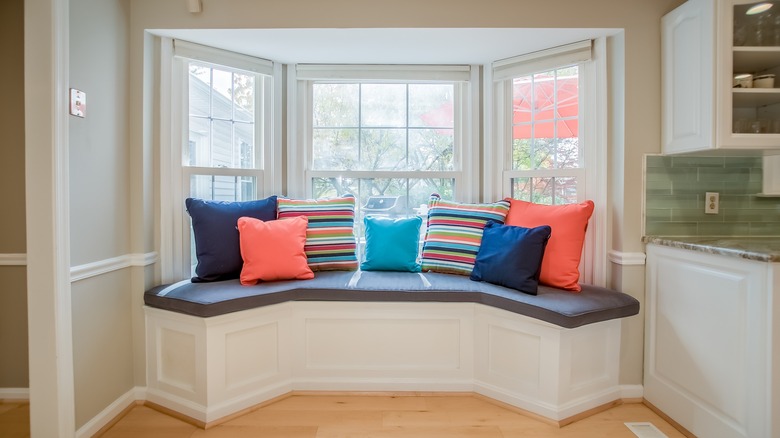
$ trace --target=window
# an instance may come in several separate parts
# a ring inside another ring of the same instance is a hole
[[[600,56],[593,55],[601,50],[600,42],[595,51],[591,41],[586,41],[500,61],[493,63],[494,135],[495,147],[494,178],[486,177],[486,185],[505,196],[541,204],[568,204],[593,199],[596,207],[588,232],[581,271],[585,282],[606,284],[606,253],[605,224],[606,184],[603,176],[606,171],[605,139],[599,136],[606,118],[597,102],[605,97],[605,88],[598,82],[605,68]]]
[[[171,122],[170,145],[162,154],[162,179],[170,183],[162,185],[164,199],[170,202],[170,211],[163,215],[164,236],[172,236],[161,247],[164,257],[163,275],[172,279],[184,278],[191,275],[196,262],[189,218],[184,209],[184,200],[188,197],[225,201],[242,201],[256,199],[278,193],[276,169],[278,159],[275,121],[272,116],[275,99],[274,81],[275,67],[268,61],[179,41],[166,40],[163,45],[171,53],[167,56],[170,75],[168,81],[163,83],[171,88],[170,118]]]
[[[512,79],[512,110],[511,167],[506,169],[509,180],[511,197],[541,204],[559,204],[576,203],[583,190],[578,190],[578,185],[584,178],[581,144],[579,140],[579,104],[579,67],[576,65],[518,77]]]
[[[305,196],[314,198],[335,196],[350,193],[356,196],[358,234],[365,214],[399,217],[419,214],[433,192],[447,199],[454,199],[465,195],[466,179],[463,163],[467,153],[462,140],[472,125],[464,114],[468,114],[470,67],[458,67],[444,79],[434,67],[420,71],[404,71],[402,66],[393,71],[376,71],[354,66],[351,71],[335,73],[322,66],[298,66],[299,90],[303,97],[301,106],[302,136],[307,139],[303,170],[305,187],[301,188]]]

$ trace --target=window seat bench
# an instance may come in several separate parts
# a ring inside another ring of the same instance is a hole
[[[559,422],[580,413],[622,398],[618,382],[621,318],[638,314],[639,302],[627,294],[585,284],[579,294],[540,285],[536,296],[455,275],[427,273],[341,271],[316,273],[314,280],[274,282],[242,287],[237,280],[209,283],[182,282],[154,287],[145,293],[147,352],[147,400],[187,416],[205,425],[288,392],[304,390],[343,391],[473,391]]]

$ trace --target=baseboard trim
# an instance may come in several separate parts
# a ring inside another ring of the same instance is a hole
[[[140,387],[134,387],[116,400],[76,431],[75,438],[87,438],[101,434],[106,431],[115,424],[122,418],[136,405],[145,398],[145,389]]]
[[[0,401],[18,402],[21,401],[29,401],[29,388],[0,388]]]
[[[86,438],[103,434],[120,420],[136,406],[143,405],[179,419],[202,429],[209,429],[258,409],[292,396],[324,395],[357,396],[472,396],[551,425],[562,427],[627,402],[624,398],[601,403],[587,410],[566,418],[556,420],[546,417],[535,412],[506,402],[494,396],[496,392],[480,390],[479,386],[473,391],[466,390],[462,391],[399,391],[290,390],[290,385],[286,388],[277,388],[284,392],[261,402],[246,407],[238,412],[208,421],[203,421],[197,418],[197,413],[193,412],[194,406],[187,406],[184,410],[196,415],[190,415],[163,406],[153,401],[156,397],[153,390],[149,391],[143,387],[135,387],[123,395],[76,431],[75,438]],[[644,399],[640,397],[639,402],[643,403],[688,437],[697,438],[688,431]],[[627,399],[634,399],[638,391],[642,391],[642,385],[621,385],[620,393],[628,395]],[[26,393],[29,400],[29,391],[25,388],[14,388],[10,389],[0,389],[0,400],[4,395]],[[5,398],[9,400],[20,400],[20,398]],[[191,404],[185,400],[182,405]],[[162,397],[168,401],[170,397]],[[489,396],[484,392],[493,393]]]
[[[159,257],[157,251],[143,254],[127,254],[120,256],[97,261],[71,267],[70,271],[71,275],[71,283],[76,282],[130,267],[144,267],[156,262]]]
[[[697,436],[692,433],[669,416],[644,398],[643,399],[642,403],[677,430],[682,434],[688,438],[697,438]]]
[[[641,403],[644,399],[644,389],[643,385],[620,385],[621,397],[625,402],[632,402]]]

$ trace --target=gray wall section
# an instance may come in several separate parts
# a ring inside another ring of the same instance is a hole
[[[128,125],[128,110],[129,6],[126,0],[70,0],[70,86],[86,92],[86,118],[69,117],[71,265],[75,266],[130,254],[130,179]],[[118,398],[134,387],[132,311],[131,300],[131,269],[124,269],[73,283],[72,292],[76,426],[81,427]]]
[[[74,379],[75,389],[76,427],[81,427],[121,396],[134,387],[131,308],[131,297],[127,290],[130,283],[130,270],[126,269],[72,283],[72,290]]]
[[[70,0],[70,86],[86,92],[86,118],[70,117],[70,190],[71,264],[75,266],[129,253],[129,223],[128,108],[128,13],[125,0]]]
[[[23,12],[24,0],[5,0],[0,2],[0,48],[4,56],[5,64],[0,71],[0,83],[9,85],[3,91],[3,105],[0,105],[0,132],[4,133],[0,147],[0,196],[5,206],[0,217],[0,253],[26,253],[25,232],[25,186],[24,169],[25,165],[24,104],[24,75]],[[25,388],[29,386],[28,373],[26,271],[25,266],[0,266],[0,388]]]

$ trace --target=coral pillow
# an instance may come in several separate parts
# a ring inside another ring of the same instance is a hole
[[[550,286],[572,291],[580,291],[579,280],[579,267],[588,221],[594,211],[594,203],[589,200],[578,204],[558,205],[542,205],[519,200],[509,199],[510,209],[505,222],[507,225],[520,226],[530,228],[548,224],[553,230],[545,251],[540,277],[540,283]]]
[[[240,236],[240,245],[241,255],[244,261],[240,276],[241,285],[252,285],[257,284],[259,280],[265,281],[286,280],[302,280],[314,278],[314,274],[308,265],[304,249],[308,219],[303,216],[286,220],[265,222],[254,218],[242,217],[238,220],[238,228]]]

